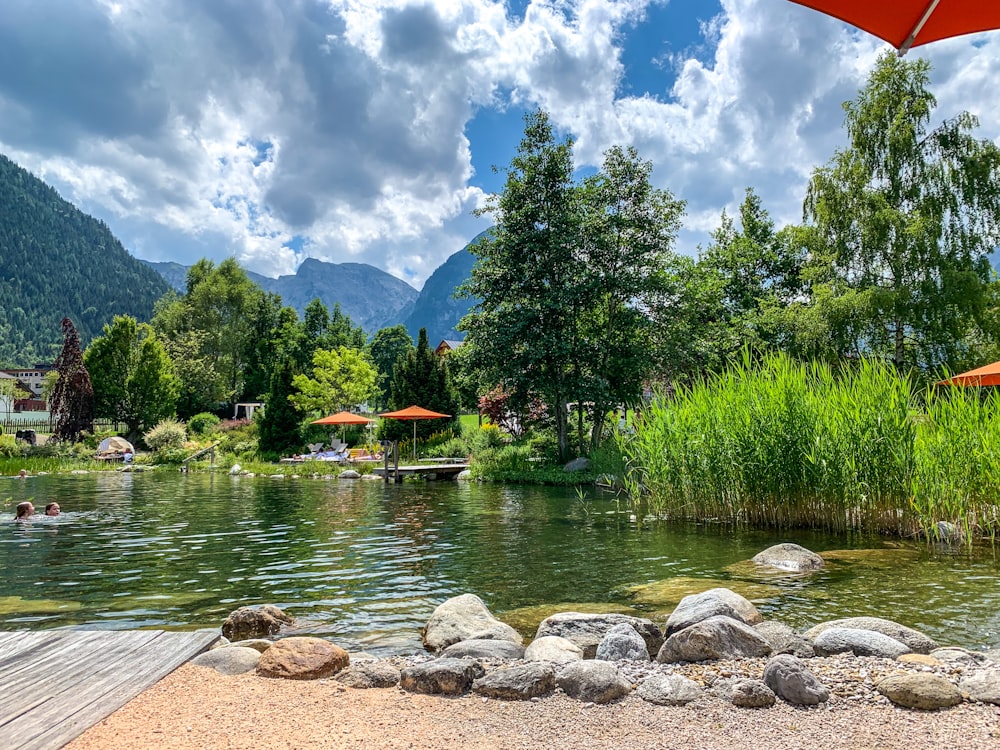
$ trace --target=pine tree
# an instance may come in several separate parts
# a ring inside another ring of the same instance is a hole
[[[94,393],[89,373],[84,365],[79,336],[73,323],[69,318],[64,318],[61,323],[64,339],[63,348],[56,362],[58,378],[53,392],[51,410],[56,416],[56,424],[53,436],[56,440],[75,442],[80,440],[82,431],[93,432],[93,424],[95,409]]]
[[[447,363],[435,354],[429,345],[426,328],[420,328],[417,346],[400,359],[394,370],[391,392],[391,403],[394,411],[415,405],[437,412],[452,415],[451,420],[418,420],[417,425],[417,438],[426,438],[432,434],[457,425],[459,407],[456,395],[451,384]],[[412,425],[391,419],[382,421],[382,435],[392,439],[406,438],[412,434]]]

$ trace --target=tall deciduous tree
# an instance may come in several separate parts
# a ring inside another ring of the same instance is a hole
[[[413,348],[413,341],[404,325],[400,324],[395,326],[384,328],[376,332],[368,346],[368,352],[379,373],[378,382],[381,394],[381,403],[386,405],[390,401],[393,372],[397,362]]]
[[[377,394],[377,371],[365,352],[342,346],[332,350],[317,350],[312,357],[312,377],[301,374],[295,375],[292,382],[297,392],[290,397],[293,404],[303,413],[316,412],[323,415],[351,408],[355,405],[366,402]]]
[[[987,254],[1000,243],[1000,147],[972,136],[978,120],[966,111],[928,130],[936,100],[927,89],[929,64],[921,59],[907,60],[888,53],[882,56],[856,99],[845,104],[849,147],[836,153],[828,165],[814,171],[804,209],[828,247],[833,270],[828,301],[836,301],[840,290],[852,293],[853,319],[865,321],[852,345],[857,349],[887,357],[899,368],[950,365],[960,359],[963,342],[980,321],[991,270]]]
[[[161,342],[150,325],[140,324],[130,316],[116,316],[111,323],[104,326],[103,335],[94,339],[84,354],[84,363],[91,374],[97,416],[125,423],[130,436],[136,436],[152,427],[163,419],[174,416],[179,384],[173,372],[173,365]]]
[[[54,390],[49,410],[57,417],[53,435],[56,440],[77,442],[84,431],[93,432],[94,408],[94,393],[89,374],[84,364],[79,337],[75,327],[69,318],[64,318],[61,324],[64,340],[63,348],[54,366],[59,374]]]

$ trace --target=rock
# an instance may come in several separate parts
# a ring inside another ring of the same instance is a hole
[[[335,681],[348,687],[359,689],[386,688],[398,685],[400,681],[400,669],[386,662],[380,661],[353,663],[334,677]]]
[[[759,565],[764,565],[786,571],[811,571],[821,569],[825,564],[823,558],[800,545],[789,543],[781,543],[770,547],[753,556],[752,561]]]
[[[550,694],[554,691],[556,686],[555,669],[551,664],[539,662],[531,662],[497,670],[475,680],[472,688],[475,693],[489,697],[507,700],[525,700]]]
[[[647,651],[651,656],[657,653],[663,641],[663,636],[658,627],[649,619],[616,613],[598,614],[574,612],[562,612],[546,618],[539,625],[535,635],[536,639],[546,636],[559,636],[571,641],[581,648],[585,658],[593,658],[596,654],[597,647],[602,639],[615,625],[628,624],[641,636],[646,645]]]
[[[828,690],[813,673],[808,670],[799,658],[783,653],[769,660],[764,669],[763,678],[765,685],[773,691],[776,696],[793,705],[814,705],[828,701],[830,696]]]
[[[527,661],[562,663],[582,660],[584,656],[583,650],[570,640],[557,636],[543,636],[534,640],[525,650],[523,658]]]
[[[231,641],[237,641],[262,637],[277,634],[283,625],[289,625],[293,623],[293,619],[276,606],[270,605],[263,605],[259,607],[241,607],[230,613],[222,626],[222,634]]]
[[[559,671],[556,678],[558,686],[570,697],[587,702],[606,704],[623,697],[631,691],[632,687],[620,674],[616,666],[609,662],[592,660],[567,663]]]
[[[850,652],[857,656],[868,656],[895,659],[904,654],[910,652],[910,648],[905,644],[880,632],[842,627],[835,627],[822,631],[813,642],[813,647],[817,655],[824,656]]]
[[[359,479],[361,476],[361,474],[355,470],[351,469],[347,469],[339,473],[338,479]]]
[[[739,679],[732,686],[729,698],[734,706],[746,708],[765,708],[773,706],[776,701],[775,693],[763,681],[752,679]]]
[[[696,578],[689,576],[677,576],[669,578],[626,587],[621,591],[631,599],[634,605],[641,606],[645,611],[661,612],[668,616],[685,597],[700,594],[715,588],[726,588],[748,599],[761,600],[779,597],[784,593],[780,587],[772,585],[741,580]],[[770,570],[754,565],[748,561],[744,563],[758,573],[762,570]]]
[[[376,474],[372,473],[361,474],[361,481],[382,481],[382,477]]]
[[[981,653],[988,659],[993,662],[1000,664],[1000,648],[996,648],[992,649],[988,649]]]
[[[642,700],[659,705],[684,705],[700,697],[702,690],[696,682],[680,675],[672,674],[656,674],[642,681],[637,690],[637,694]]]
[[[690,662],[719,659],[752,658],[768,656],[771,652],[771,647],[767,641],[751,627],[735,619],[724,616],[714,616],[676,632],[667,639],[657,655],[656,660],[661,663]]]
[[[476,678],[481,677],[485,672],[481,664],[475,661],[465,659],[439,658],[434,660],[405,668],[401,671],[399,684],[406,691],[425,694],[460,695],[468,691]]]
[[[907,652],[896,658],[896,661],[901,663],[914,664],[933,667],[942,666],[944,662],[930,655]]]
[[[726,588],[715,588],[696,595],[684,597],[667,620],[665,631],[665,638],[696,623],[717,616],[725,616],[749,625],[754,625],[763,621],[763,618],[753,604],[743,597]]]
[[[926,710],[933,710],[957,705],[962,702],[962,695],[958,688],[947,679],[939,675],[923,673],[894,674],[876,683],[876,689],[894,703],[905,707]]]
[[[456,475],[456,480],[463,481],[468,481],[472,480],[472,473],[470,469],[464,469]]]
[[[790,627],[777,621],[766,620],[753,626],[756,631],[769,643],[772,649],[772,654],[788,653],[801,658],[812,658],[815,654],[812,644]]]
[[[238,641],[231,644],[233,646],[252,648],[263,654],[273,643],[275,642],[267,639],[248,639],[246,640]]]
[[[200,654],[189,662],[194,665],[212,668],[223,675],[235,675],[253,671],[257,666],[261,656],[260,652],[252,648],[236,646],[231,646],[223,648],[211,650]]]
[[[1000,705],[1000,670],[993,669],[973,674],[962,679],[959,685],[960,690],[968,695],[972,700]]]
[[[934,641],[922,633],[892,621],[874,617],[854,617],[823,622],[811,628],[803,634],[806,639],[814,642],[821,632],[835,627],[868,630],[878,632],[888,636],[908,646],[912,652],[927,654],[939,647]]]
[[[464,594],[447,600],[435,609],[423,630],[423,641],[425,648],[436,653],[453,644],[461,641],[481,639],[494,640],[505,640],[518,644],[522,644],[522,637],[511,627],[496,619],[479,597],[473,594]]]
[[[631,660],[649,662],[650,658],[645,641],[629,623],[619,623],[611,628],[603,637],[597,647],[595,658],[600,660],[611,661]]]
[[[349,665],[349,656],[345,650],[323,639],[312,637],[290,637],[276,641],[261,655],[257,667],[257,673],[264,677],[307,680],[330,677]]]
[[[960,663],[970,665],[985,665],[991,663],[986,653],[971,651],[963,648],[955,647],[945,647],[936,649],[930,652],[931,656],[943,662],[949,662]]]
[[[564,465],[564,472],[574,472],[585,471],[589,469],[591,464],[590,460],[584,457],[578,457],[573,459]]]
[[[489,658],[518,660],[524,658],[525,648],[519,644],[508,641],[481,639],[475,639],[458,642],[449,646],[441,652],[441,657],[454,658]]]
[[[215,642],[211,644],[210,649],[212,650],[227,647],[232,645],[231,641],[225,637],[220,635]]]

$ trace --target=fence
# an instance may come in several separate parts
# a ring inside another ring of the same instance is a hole
[[[16,414],[12,413],[0,416],[0,424],[3,434],[13,434],[19,430],[33,430],[39,435],[51,435],[55,426],[55,420],[48,418],[41,419],[35,414],[28,413]],[[113,430],[120,433],[125,429],[125,425],[106,420],[94,420],[94,432]]]

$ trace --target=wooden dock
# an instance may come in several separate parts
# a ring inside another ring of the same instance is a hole
[[[387,482],[390,478],[396,478],[398,481],[407,476],[432,476],[436,479],[452,479],[458,474],[469,467],[468,463],[438,463],[434,464],[402,465],[397,467],[389,466]],[[372,473],[382,477],[386,477],[386,469],[382,467],[372,469]]]
[[[219,638],[218,632],[205,630],[190,632],[82,630],[0,631],[0,747],[4,750],[54,750],[63,746],[181,665],[206,649]]]

